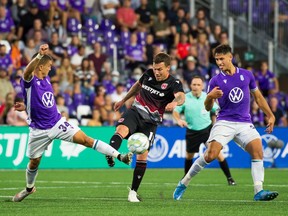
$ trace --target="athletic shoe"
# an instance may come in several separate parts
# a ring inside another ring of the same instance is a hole
[[[175,190],[174,191],[173,196],[174,200],[180,200],[182,197],[187,187],[179,181],[179,182]]]
[[[264,190],[259,191],[257,194],[254,195],[254,200],[257,201],[269,201],[274,199],[278,196],[278,192],[274,191]]]
[[[15,195],[12,199],[13,202],[20,202],[24,199],[29,195],[35,192],[36,192],[36,187],[33,187],[32,191],[30,192],[27,191],[26,188]]]
[[[140,202],[141,201],[139,197],[139,196],[136,191],[132,190],[129,188],[127,189],[129,189],[128,200],[130,202]]]
[[[114,158],[111,156],[106,155],[106,159],[108,164],[110,167],[114,167],[115,163]]]
[[[230,186],[236,186],[236,183],[232,177],[228,177],[230,178],[227,178],[228,184]]]
[[[131,152],[126,153],[128,154],[122,155],[121,153],[120,157],[120,161],[128,165],[130,165],[132,161],[132,159],[133,153]]]

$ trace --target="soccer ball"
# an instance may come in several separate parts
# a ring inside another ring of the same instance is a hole
[[[137,154],[141,154],[145,152],[149,147],[149,140],[147,136],[145,134],[137,132],[137,133],[132,134],[128,139],[127,145],[130,152]]]

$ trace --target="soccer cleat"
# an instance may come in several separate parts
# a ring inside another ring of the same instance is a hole
[[[114,158],[112,156],[106,155],[106,159],[108,164],[110,167],[114,167],[115,163]]]
[[[120,161],[128,165],[130,165],[132,161],[132,159],[133,153],[131,152],[126,153],[128,154],[122,155],[121,153],[120,157]]]
[[[228,177],[230,178],[227,178],[228,184],[230,186],[236,186],[236,183],[232,177]]]
[[[180,180],[175,190],[174,191],[173,196],[174,200],[180,200],[182,197],[187,187],[182,183],[181,182]]]
[[[29,195],[35,192],[36,192],[36,187],[33,187],[32,191],[30,192],[27,191],[26,188],[15,195],[12,199],[13,202],[20,202],[24,199]]]
[[[254,195],[254,200],[257,201],[269,201],[274,199],[278,196],[278,192],[274,191],[264,190],[259,191],[257,194]]]
[[[132,190],[129,188],[127,189],[129,189],[128,200],[130,202],[140,202],[141,201],[139,197],[139,196],[136,191]]]

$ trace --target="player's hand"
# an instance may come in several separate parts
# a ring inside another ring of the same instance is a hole
[[[114,105],[114,110],[117,111],[122,107],[125,102],[123,100],[116,102]]]
[[[183,128],[183,127],[187,127],[187,122],[181,119],[177,121],[177,123],[179,126]]]
[[[24,103],[22,102],[16,102],[14,105],[14,109],[18,111],[24,111],[25,109],[26,108]]]
[[[49,50],[49,45],[47,44],[42,44],[39,49],[39,54],[44,55],[44,54],[48,54]]]
[[[223,96],[223,92],[220,88],[220,87],[217,86],[215,87],[208,93],[207,97],[209,97],[213,99],[217,99]]]
[[[273,130],[275,122],[275,118],[273,115],[271,118],[270,116],[267,120],[268,123],[267,123],[265,132],[269,133],[269,134],[273,132]]]
[[[176,106],[177,106],[177,102],[171,102],[167,104],[165,108],[166,111],[173,111]]]

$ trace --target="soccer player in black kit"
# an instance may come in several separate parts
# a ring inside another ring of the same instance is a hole
[[[181,82],[169,74],[171,58],[168,54],[162,52],[155,55],[153,62],[153,69],[146,70],[141,77],[130,89],[125,97],[114,105],[114,110],[117,111],[129,99],[135,95],[135,99],[131,107],[122,115],[117,124],[115,133],[110,140],[110,145],[116,149],[119,149],[123,139],[128,139],[130,135],[136,132],[142,132],[149,138],[150,146],[152,145],[157,127],[162,121],[162,118],[165,111],[172,111],[176,106],[184,104],[185,96]],[[133,175],[132,185],[128,197],[128,202],[140,202],[137,192],[146,170],[148,151],[137,155],[136,164]],[[107,155],[106,158],[109,166],[113,167],[115,163],[113,158]]]

